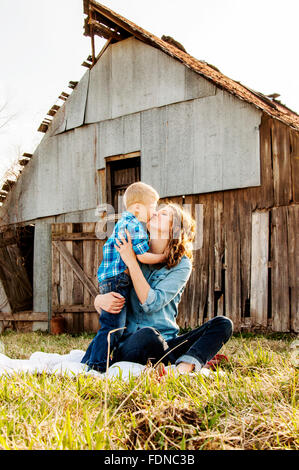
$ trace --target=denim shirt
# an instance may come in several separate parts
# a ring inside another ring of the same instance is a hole
[[[183,256],[181,260],[177,265],[170,269],[165,266],[158,269],[156,265],[149,265],[140,263],[141,270],[150,287],[146,301],[142,305],[137,296],[133,287],[130,294],[130,305],[127,312],[126,328],[122,337],[121,343],[131,334],[143,327],[152,327],[158,330],[166,341],[176,337],[179,331],[179,328],[176,322],[176,318],[178,313],[178,305],[192,270],[192,265],[191,261],[187,256]]]

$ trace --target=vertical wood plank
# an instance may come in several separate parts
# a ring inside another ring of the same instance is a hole
[[[222,291],[222,271],[224,248],[224,240],[223,217],[223,192],[215,193],[214,206],[214,234],[215,239],[214,244],[215,274],[214,291]]]
[[[83,291],[84,290],[82,282],[74,273],[73,278],[73,285],[72,304],[79,305],[84,304]],[[73,240],[72,243],[73,255],[74,259],[78,262],[79,266],[84,270],[83,266],[84,262],[83,245],[84,242],[81,240]],[[75,312],[77,313],[73,313],[73,332],[78,333],[84,331],[83,317],[84,313],[79,313]],[[84,232],[83,224],[79,223],[73,223],[73,232]]]
[[[192,280],[194,276],[194,270],[193,270],[190,277],[185,289],[182,295],[181,300],[178,307],[178,313],[177,322],[180,327],[184,328],[193,325],[193,321],[192,308],[188,302],[190,298],[190,286],[193,285]],[[158,209],[164,206],[162,204],[173,203],[180,205],[183,208],[183,199],[181,195],[176,197],[166,198],[161,198],[158,203]],[[192,215],[194,208],[193,197],[187,197],[187,202],[184,203],[191,205],[190,210]]]
[[[217,316],[220,315],[220,316],[224,315],[224,294],[221,294],[221,295],[218,300],[217,303]]]
[[[289,131],[287,126],[274,119],[271,123],[272,133],[272,142],[273,164],[274,201],[274,206],[288,205],[292,198],[291,164],[290,155],[290,148]]]
[[[89,278],[94,284],[98,283],[94,277],[94,267],[95,251],[95,247],[96,241],[92,240],[85,240],[82,242],[83,254],[83,263],[82,267],[84,271]],[[94,305],[94,298],[86,288],[84,287],[83,301],[84,305]],[[92,319],[90,313],[84,313],[84,328],[88,331],[92,331]],[[82,228],[83,232],[91,232],[95,231],[95,223],[83,223]]]
[[[299,201],[299,132],[289,130],[290,134],[290,140],[291,152],[290,156],[291,160],[292,185],[292,199],[293,201],[298,203]]]
[[[291,330],[298,333],[299,331],[299,229],[299,204],[288,207],[288,253],[289,275],[290,297],[290,322]]]
[[[201,271],[200,264],[200,254],[202,247],[193,251],[193,268],[187,285],[184,294],[184,299],[185,303],[182,305],[181,310],[185,309],[182,315],[184,318],[184,323],[185,327],[191,326],[193,328],[200,325],[198,315],[199,306],[200,286],[200,275]],[[186,204],[192,204],[192,213],[194,213],[195,207],[199,202],[199,195],[186,196],[185,201]]]
[[[107,203],[106,202],[106,170],[104,169],[100,169],[102,170],[97,170],[99,185],[98,183],[99,191],[99,200],[101,204]]]
[[[215,248],[214,250],[215,242],[215,226],[214,228],[215,221],[214,217],[215,211],[215,203],[217,206],[216,198],[213,192],[210,196],[210,213],[209,224],[210,222],[209,231],[208,254],[208,290],[206,312],[207,312],[206,316],[206,320],[209,320],[213,318],[215,314],[214,309],[215,305],[214,298],[215,271]]]
[[[198,307],[199,303],[198,300],[199,296],[198,289],[198,285],[200,273],[198,266],[199,253],[202,248],[203,226],[203,216],[202,212],[203,206],[199,204],[199,196],[189,195],[184,198],[183,206],[186,211],[191,213],[196,222],[196,237],[194,242],[193,257],[193,268],[190,277],[183,294],[179,306],[178,324],[182,327],[188,327],[190,326],[195,327],[199,325],[198,314]]]
[[[59,306],[61,305],[60,300],[60,254],[56,247],[52,244],[52,309],[53,311],[53,306]],[[52,224],[52,235],[59,233],[60,228],[62,224]]]
[[[207,312],[209,273],[209,246],[211,226],[211,219],[213,216],[213,209],[211,201],[211,197],[209,194],[199,195],[198,203],[203,204],[204,215],[203,216],[204,223],[203,242],[202,249],[198,250],[197,258],[196,283],[197,289],[195,289],[195,296],[198,296],[194,300],[195,307],[197,308],[197,324],[201,325],[204,321],[205,308]]]
[[[191,274],[181,298],[178,309],[178,315],[177,322],[179,326],[183,328],[187,328],[190,325],[191,311],[189,299],[192,294],[192,288],[194,288],[192,281],[194,274],[194,258],[193,260],[193,268]],[[180,201],[184,208],[186,210],[194,217],[195,204],[194,203],[194,196],[186,196],[184,203],[184,205],[182,199]],[[195,257],[195,250],[193,250],[193,257]]]
[[[60,301],[61,305],[71,305],[73,302],[73,283],[75,275],[67,263],[61,255],[60,258],[60,280],[61,292]],[[72,334],[73,330],[73,313],[64,313],[62,315],[65,319],[66,331]],[[68,233],[72,233],[73,229],[73,223],[66,223],[62,224],[64,232]],[[73,241],[63,241],[64,245],[71,254],[73,254]]]
[[[97,272],[103,258],[103,247],[107,239],[103,239],[105,240],[96,240],[95,245],[95,253],[93,267],[93,274],[96,279],[97,279]],[[89,331],[92,332],[96,333],[98,331],[99,327],[99,314],[97,313],[90,313],[88,323],[89,327]],[[97,287],[98,285],[98,280],[97,282]]]
[[[288,245],[287,242],[287,221],[288,207],[276,207],[272,209],[271,246],[272,272],[271,278],[272,300],[272,327],[274,331],[286,332],[290,330],[290,310],[289,287]]]
[[[272,119],[263,114],[260,127],[260,160],[261,182],[261,186],[248,188],[247,191],[252,204],[252,210],[267,208],[273,207],[274,201],[273,179],[272,160],[272,151],[271,128]]]
[[[268,291],[268,261],[269,239],[269,211],[262,212],[259,211],[252,213],[252,238],[251,261],[251,278],[250,301],[250,314],[252,325],[267,327]]]
[[[224,191],[224,213],[225,235],[225,308],[225,315],[233,321],[234,325],[234,330],[238,332],[241,322],[241,293],[240,270],[240,239],[239,216],[238,212],[239,210],[238,200],[234,191]]]
[[[112,191],[111,184],[112,186],[111,175],[111,167],[109,162],[106,162],[106,198],[107,204],[111,205],[113,204],[112,197]]]
[[[251,230],[252,220],[251,201],[247,189],[241,189],[236,195],[239,206],[240,221],[239,225],[240,229],[240,258],[241,292],[241,312],[242,320],[245,320],[245,314],[250,314],[246,310],[246,305],[250,298],[250,283],[251,271],[250,267],[251,263]]]

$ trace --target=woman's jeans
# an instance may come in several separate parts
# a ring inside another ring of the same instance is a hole
[[[232,321],[226,317],[222,316],[217,316],[196,329],[176,337],[166,342],[161,335],[158,330],[150,327],[145,327],[138,330],[132,334],[115,350],[113,358],[113,363],[120,361],[129,361],[145,365],[150,361],[154,366],[159,360],[166,365],[171,364],[177,364],[181,362],[187,362],[195,365],[195,370],[199,370],[210,360],[211,360],[232,335],[233,327]]]
[[[123,333],[126,322],[127,308],[127,303],[129,298],[129,294],[132,287],[132,282],[130,276],[123,272],[114,277],[103,281],[99,284],[99,291],[101,295],[112,291],[120,294],[127,300],[119,314],[112,314],[102,309],[99,320],[101,325],[99,331],[90,344],[81,362],[89,365],[89,367],[97,370],[103,372],[106,370],[108,349],[108,334],[113,330],[120,328],[121,329],[110,334],[110,354],[116,346]]]

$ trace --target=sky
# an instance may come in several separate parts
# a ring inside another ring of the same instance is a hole
[[[281,102],[299,114],[299,98],[298,85],[299,71],[298,50],[298,32],[299,0],[184,0],[150,0],[101,0],[103,4],[159,37],[169,35],[179,41],[192,56],[214,65],[227,76],[263,94],[279,93]],[[69,92],[68,82],[80,80],[86,70],[81,64],[91,52],[90,38],[83,36],[84,17],[82,0],[0,0],[0,109],[5,106],[0,115],[0,178],[24,152],[33,153],[44,134],[37,132],[39,125],[62,91]],[[105,41],[99,37],[96,42],[97,54]],[[9,116],[9,123],[1,127]]]

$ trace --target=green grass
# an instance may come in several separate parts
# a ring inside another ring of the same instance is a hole
[[[218,372],[211,378],[192,376],[168,377],[162,381],[157,380],[156,370],[150,369],[140,377],[131,377],[128,383],[116,378],[110,381],[80,375],[73,378],[43,374],[35,375],[20,374],[14,377],[0,377],[0,449],[143,449],[150,450],[170,449],[299,449],[298,372],[292,362],[289,347],[295,336],[287,335],[239,335],[234,336],[220,351],[230,358],[229,364],[221,367],[222,375]],[[34,350],[66,354],[72,349],[86,349],[93,335],[73,336],[69,335],[53,336],[43,333],[23,333],[7,332],[0,337],[7,355],[12,358],[27,359]]]

